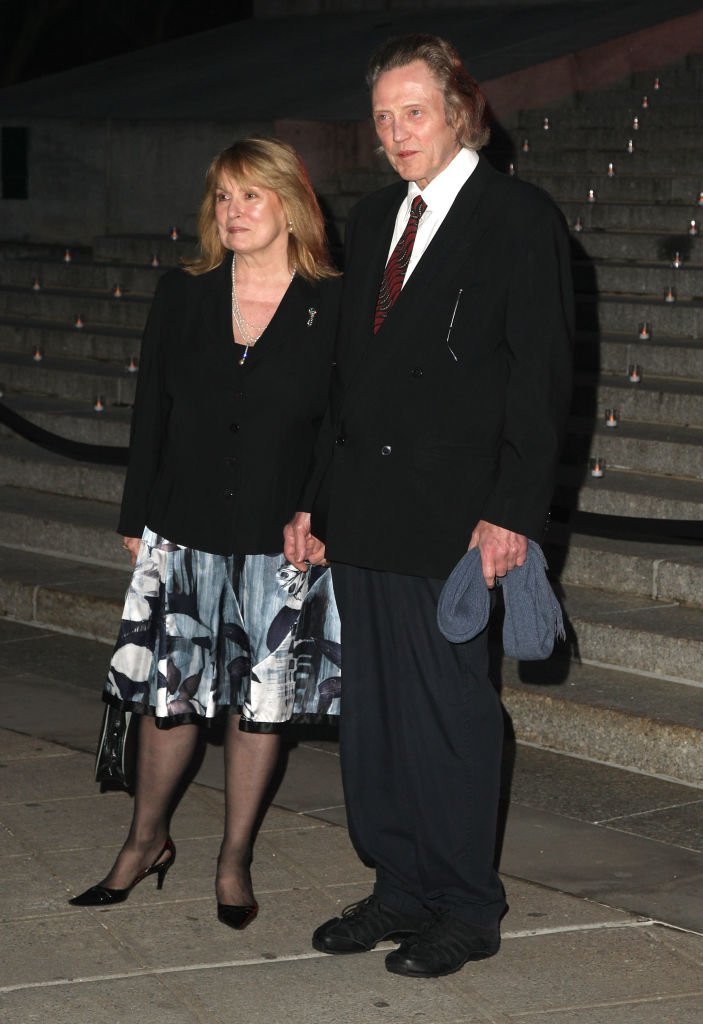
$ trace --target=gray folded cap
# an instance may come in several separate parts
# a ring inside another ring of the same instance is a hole
[[[506,655],[521,660],[541,660],[551,656],[556,638],[565,639],[562,610],[546,575],[547,563],[539,544],[529,540],[525,564],[511,570],[496,582],[503,588],[505,608],[503,628],[503,647]],[[483,578],[479,548],[473,548],[461,558],[446,581],[440,595],[437,612],[438,627],[446,639],[454,643],[462,643],[472,639],[487,627],[490,613],[490,592]]]

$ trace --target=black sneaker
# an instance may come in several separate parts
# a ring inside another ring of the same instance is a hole
[[[344,909],[341,917],[332,918],[317,928],[312,937],[312,945],[318,951],[333,954],[359,953],[372,950],[379,941],[396,936],[405,936],[418,931],[425,922],[421,919],[411,917],[381,904],[375,894],[367,898],[351,905]]]
[[[500,928],[488,929],[473,927],[445,912],[437,915],[435,919],[426,923],[420,932],[405,939],[397,949],[390,952],[385,959],[386,968],[389,972],[412,977],[439,977],[456,972],[468,962],[484,959],[495,955],[500,947]]]

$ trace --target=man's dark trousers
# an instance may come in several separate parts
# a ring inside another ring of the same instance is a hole
[[[343,781],[351,838],[361,859],[377,869],[375,893],[384,904],[413,915],[429,916],[432,911],[447,910],[467,924],[485,928],[496,927],[505,909],[504,891],[494,865],[494,856],[503,731],[503,721],[499,698],[488,678],[487,633],[466,644],[453,645],[442,637],[436,623],[436,605],[444,581],[335,564],[332,577],[342,623],[344,686],[340,736]]]

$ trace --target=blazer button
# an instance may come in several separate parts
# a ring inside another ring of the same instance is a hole
[[[235,433],[239,431],[240,428],[238,423],[231,423],[230,428],[231,432]]]
[[[389,456],[392,451],[392,447],[389,445],[383,445],[380,450],[380,454],[383,456]]]
[[[422,377],[424,372],[421,367],[413,367],[410,372],[413,377],[418,378]]]
[[[341,447],[345,446],[346,438],[341,435],[336,438],[335,442],[336,446]]]
[[[227,500],[231,500],[234,496],[234,492],[231,490],[225,490],[224,493],[224,498]]]

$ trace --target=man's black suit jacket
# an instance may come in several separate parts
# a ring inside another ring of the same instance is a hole
[[[231,259],[229,254],[217,269],[197,277],[180,270],[169,272],[160,280],[144,334],[130,446],[130,457],[118,529],[123,535],[140,536],[145,525],[175,543],[219,554],[273,553],[282,551],[282,528],[299,506],[301,488],[309,472],[315,440],[327,403],[340,290],[338,278],[311,284],[296,275],[266,330],[241,367],[238,361],[242,351],[233,343],[231,299]]]
[[[482,157],[413,272],[377,335],[372,332],[374,308],[397,213],[408,186],[402,182],[367,197],[354,209],[347,227],[345,272],[332,409],[319,448],[318,468],[305,497],[313,512],[313,532],[325,537],[329,559],[364,567],[438,578],[446,577],[466,549],[474,526],[482,519],[533,538],[540,538],[551,497],[571,391],[573,305],[568,238],[562,215],[544,192],[522,181],[499,173]]]

